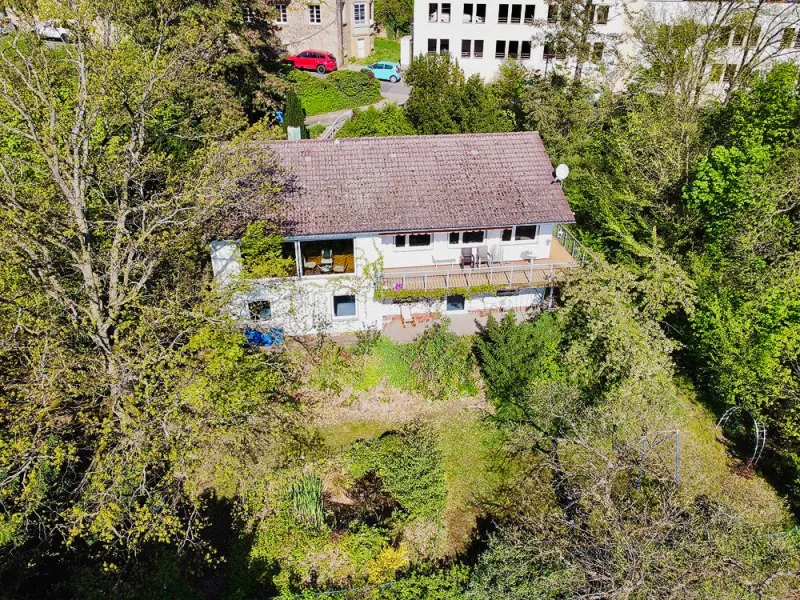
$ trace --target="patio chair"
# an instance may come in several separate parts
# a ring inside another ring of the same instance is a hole
[[[404,303],[400,305],[400,309],[403,329],[407,325],[405,324],[410,323],[414,326],[416,326],[416,322],[411,312],[410,305]]]
[[[477,251],[477,262],[479,267],[484,264],[492,265],[492,258],[490,254],[487,246],[483,245],[484,246],[478,246]]]
[[[307,260],[304,256],[303,259],[303,263],[304,271],[315,271],[317,266],[317,264],[315,261]]]
[[[334,265],[333,268],[333,272],[336,273],[343,273],[346,271],[347,265],[347,260],[346,258],[344,264],[340,265]]]
[[[489,253],[490,259],[490,264],[494,262],[498,262],[498,263],[503,261],[503,249],[497,245],[493,245]]]
[[[330,249],[323,249],[321,253],[321,265],[333,265],[333,251]]]
[[[461,266],[463,267],[467,265],[474,266],[475,261],[473,253],[471,248],[462,248],[461,253]]]

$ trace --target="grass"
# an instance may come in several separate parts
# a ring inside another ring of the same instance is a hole
[[[316,124],[308,127],[309,138],[314,139],[318,138],[327,128],[329,126],[319,123],[321,124]]]
[[[351,64],[368,65],[381,61],[400,62],[400,42],[386,38],[376,37],[374,43],[374,49],[372,53],[366,57],[358,59],[350,59]]]

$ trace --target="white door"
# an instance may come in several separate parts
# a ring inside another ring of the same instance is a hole
[[[357,57],[360,58],[364,58],[366,55],[365,39],[358,39],[357,42]]]

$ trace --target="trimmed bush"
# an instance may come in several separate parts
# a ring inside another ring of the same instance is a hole
[[[373,78],[369,74],[358,71],[337,71],[330,74],[325,79],[316,77],[306,72],[295,70],[290,72],[288,79],[293,84],[307,115],[314,115],[372,104],[380,100],[380,82]]]

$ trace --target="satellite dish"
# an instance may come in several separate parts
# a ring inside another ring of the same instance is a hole
[[[567,165],[562,163],[557,166],[555,170],[555,179],[560,182],[565,180],[569,176],[570,171]]]

